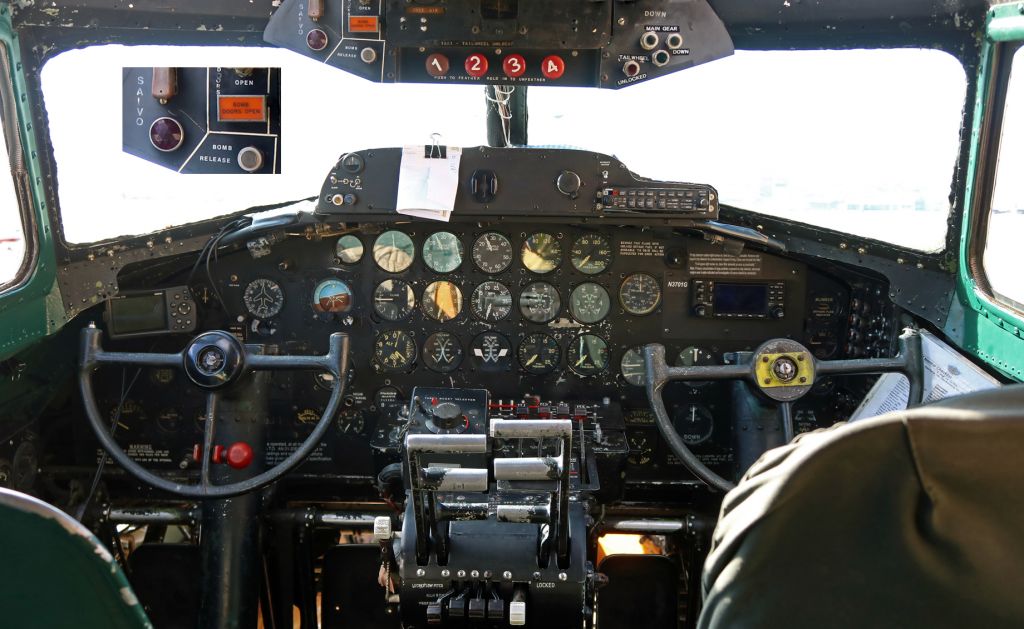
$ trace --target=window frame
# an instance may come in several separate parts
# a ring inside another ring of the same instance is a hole
[[[11,50],[6,41],[0,40],[0,110],[0,125],[7,151],[8,163],[8,174],[12,181],[21,229],[24,249],[21,262],[13,277],[6,279],[0,279],[0,297],[24,285],[29,279],[37,265],[39,257],[38,226],[29,189],[29,177],[25,163],[25,150],[20,133],[18,115],[15,98],[14,82],[11,77]],[[15,168],[16,159],[21,161],[23,165],[19,173]],[[19,182],[19,175],[24,179]]]

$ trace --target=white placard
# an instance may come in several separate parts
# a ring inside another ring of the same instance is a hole
[[[440,146],[407,146],[403,148],[399,178],[396,210],[399,214],[447,222],[454,208],[459,182],[459,173],[462,151],[461,147],[446,147],[446,157],[426,157],[436,151],[440,156]]]

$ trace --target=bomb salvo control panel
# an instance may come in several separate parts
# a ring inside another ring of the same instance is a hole
[[[285,0],[273,15],[264,34],[265,40],[374,82],[575,86],[618,89],[731,55],[735,49],[727,30],[706,0],[568,0],[557,2],[533,2],[525,0]]]
[[[281,122],[280,118],[281,84],[279,68],[147,68],[123,68],[122,139],[125,152],[153,163],[182,173],[197,174],[280,174],[281,154]]]

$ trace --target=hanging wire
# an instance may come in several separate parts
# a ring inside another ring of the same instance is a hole
[[[506,147],[511,146],[511,128],[512,112],[510,102],[511,96],[515,90],[515,86],[499,85],[493,85],[493,97],[490,93],[485,92],[486,99],[490,102],[494,103],[501,120],[503,137]]]

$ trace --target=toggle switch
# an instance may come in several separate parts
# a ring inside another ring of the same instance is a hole
[[[307,15],[312,21],[317,21],[324,16],[324,0],[306,0],[307,4]]]
[[[162,104],[166,104],[178,94],[177,68],[163,67],[152,67],[151,95]]]
[[[468,617],[472,620],[476,619],[481,620],[485,619],[486,615],[486,601],[482,598],[469,599],[468,610]]]

